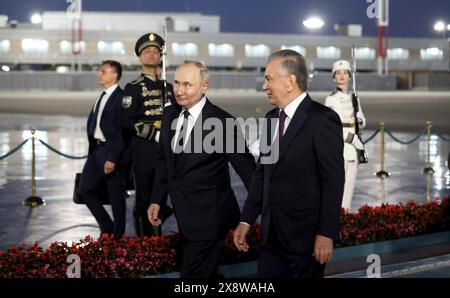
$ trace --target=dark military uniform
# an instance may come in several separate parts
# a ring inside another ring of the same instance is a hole
[[[123,121],[124,137],[127,144],[127,150],[131,157],[135,188],[136,202],[133,214],[135,221],[135,228],[137,236],[150,236],[155,233],[147,217],[147,210],[149,206],[151,197],[155,170],[158,142],[163,110],[165,105],[175,102],[172,85],[167,82],[165,89],[163,80],[142,74],[124,87],[124,96],[122,101],[123,113]],[[137,41],[135,49],[137,57],[146,46],[155,46],[161,49],[164,42],[161,37],[156,34],[151,33],[143,36]],[[171,212],[170,208],[161,205],[161,215],[166,218]]]
[[[135,225],[137,236],[152,235],[152,227],[147,218],[147,211],[151,196],[154,177],[158,143],[156,138],[159,138],[159,130],[161,126],[162,112],[163,112],[164,84],[162,80],[152,78],[142,75],[126,85],[122,102],[123,112],[123,125],[125,132],[125,137],[127,141],[132,162],[132,168],[135,185],[136,202],[133,214],[135,219]],[[167,101],[172,102],[175,100],[173,94],[173,88],[171,84],[167,83]]]

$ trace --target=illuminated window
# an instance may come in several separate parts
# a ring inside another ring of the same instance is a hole
[[[299,53],[304,56],[306,56],[306,49],[304,47],[297,45],[290,46],[284,45],[282,45],[281,48],[282,50],[287,49],[293,50]]]
[[[104,54],[108,54],[121,55],[125,54],[125,50],[124,45],[122,42],[118,41],[111,42],[99,41],[97,44],[97,49],[99,53]]]
[[[388,49],[387,51],[387,55],[388,59],[395,60],[407,60],[409,57],[409,50],[401,48],[395,48],[391,49]]]
[[[328,46],[330,47],[317,47],[316,52],[318,58],[323,59],[337,59],[341,58],[341,49],[333,46]]]
[[[1,40],[0,43],[0,53],[8,53],[10,49],[10,41],[8,40]]]
[[[355,58],[358,59],[362,59],[371,60],[375,59],[375,49],[370,48],[366,47],[363,47],[359,48],[355,48]]]
[[[421,49],[420,50],[420,56],[422,60],[442,60],[443,58],[443,50],[440,49],[436,47],[431,47],[433,48]]]
[[[22,48],[25,53],[32,54],[44,54],[48,53],[49,49],[49,43],[47,40],[41,39],[23,39],[21,43],[22,44]]]
[[[198,56],[198,47],[196,44],[192,43],[187,43],[183,44],[174,42],[173,44],[172,42],[172,47],[173,55],[176,56]]]
[[[252,58],[259,57],[268,57],[270,54],[270,48],[266,45],[261,44],[257,45],[252,45],[246,44],[245,47],[245,56],[248,57],[254,57]]]
[[[216,44],[210,43],[208,46],[208,50],[209,56],[220,57],[233,57],[234,55],[234,48],[232,45],[228,44]]]
[[[70,54],[74,51],[72,50],[84,52],[86,51],[86,42],[82,41],[80,42],[76,42],[74,45],[74,49],[72,49],[72,42],[66,41],[68,40],[64,40],[60,42],[60,49],[61,53],[66,54]]]

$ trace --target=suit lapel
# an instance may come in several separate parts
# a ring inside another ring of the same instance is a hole
[[[274,155],[273,142],[273,138],[275,134],[276,124],[278,117],[278,109],[270,110],[266,116],[266,120],[265,127],[263,127],[262,134],[260,140],[260,158],[264,157],[265,158],[269,158]],[[270,163],[265,163],[265,169],[270,174],[273,167],[273,163],[269,162]],[[270,150],[267,152],[268,148]],[[263,145],[264,147],[264,152],[263,149]]]
[[[163,124],[164,126],[163,131],[165,134],[165,144],[160,144],[165,147],[166,152],[169,152],[169,158],[171,166],[174,172],[176,168],[175,165],[175,160],[174,153],[172,147],[172,140],[174,137],[175,133],[175,129],[172,129],[171,124],[178,118],[180,111],[181,113],[181,108],[179,105],[175,104],[173,109],[168,109],[168,113],[170,113],[164,121],[168,121]]]
[[[281,142],[279,149],[279,155],[280,157],[284,155],[290,144],[301,129],[307,119],[309,110],[312,102],[311,98],[307,95],[300,104],[295,112],[293,117],[290,122],[288,127],[286,130]],[[278,163],[275,163],[272,169],[275,168]]]
[[[114,104],[115,98],[119,89],[119,86],[116,87],[116,88],[111,94],[107,100],[107,101],[102,112],[100,119],[100,126],[102,129],[102,120],[104,119],[104,115],[108,113],[109,113],[109,111]],[[102,99],[105,100],[107,99]]]
[[[206,119],[208,119],[213,113],[213,105],[207,98],[205,104],[198,118],[197,118],[191,131],[185,148],[191,148],[192,153],[195,148],[192,142],[194,139],[194,143],[199,142],[203,142],[205,135],[210,132],[203,130],[203,125]],[[188,153],[181,153],[178,157],[178,163],[176,166],[176,172],[180,171],[188,163],[195,160],[195,155]],[[195,131],[201,130],[201,140],[195,140]],[[202,151],[203,153],[203,149],[201,146]],[[200,145],[203,146],[203,144]]]

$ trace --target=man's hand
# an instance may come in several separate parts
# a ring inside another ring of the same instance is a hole
[[[246,241],[246,236],[250,229],[249,225],[244,223],[240,223],[236,228],[234,231],[234,243],[238,251],[248,252],[249,248],[249,246]]]
[[[149,207],[147,211],[148,218],[150,222],[154,227],[158,227],[163,222],[158,217],[160,209],[160,205],[156,204],[157,203],[152,203]]]
[[[115,163],[108,161],[106,161],[104,165],[104,172],[105,174],[109,174],[115,170]]]
[[[320,235],[316,235],[313,255],[317,261],[321,264],[325,264],[327,262],[331,260],[333,248],[333,240],[330,238]]]

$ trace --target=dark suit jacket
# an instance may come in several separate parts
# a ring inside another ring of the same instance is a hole
[[[203,147],[201,153],[185,153],[175,156],[170,143],[176,131],[170,127],[172,122],[177,119],[182,108],[175,104],[164,110],[154,189],[151,202],[163,205],[168,193],[170,193],[171,200],[181,233],[190,241],[211,240],[224,236],[229,230],[237,225],[240,215],[239,207],[234,193],[231,187],[228,161],[232,165],[248,189],[255,165],[254,157],[250,153],[245,145],[245,153],[228,153],[224,150],[220,152],[206,153]],[[194,137],[194,131],[200,127],[202,140],[212,131],[202,128],[205,121],[213,117],[220,120],[225,128],[225,118],[234,118],[208,100],[195,124],[186,147],[190,146]],[[223,134],[224,138],[233,138],[236,144],[238,137],[241,141],[243,136],[232,131],[228,130]]]
[[[274,232],[282,249],[288,253],[301,254],[312,252],[316,233],[336,240],[339,239],[339,220],[345,175],[344,171],[342,129],[339,117],[334,111],[314,101],[307,95],[297,109],[281,141],[278,161],[274,164],[262,164],[258,162],[247,199],[242,214],[242,221],[252,224],[256,221],[258,214],[262,214],[262,244],[267,241],[269,234],[269,227]],[[266,118],[278,118],[279,109],[275,109],[267,113]],[[272,130],[269,126],[267,132]]]
[[[110,96],[104,108],[100,121],[100,127],[106,140],[107,156],[104,156],[105,160],[113,162],[116,164],[123,163],[121,159],[125,146],[121,126],[122,100],[124,94],[119,85]],[[95,126],[94,107],[93,107],[88,118],[87,127],[87,131],[89,143],[89,153],[91,153],[94,147],[95,142],[94,135],[93,137]]]

